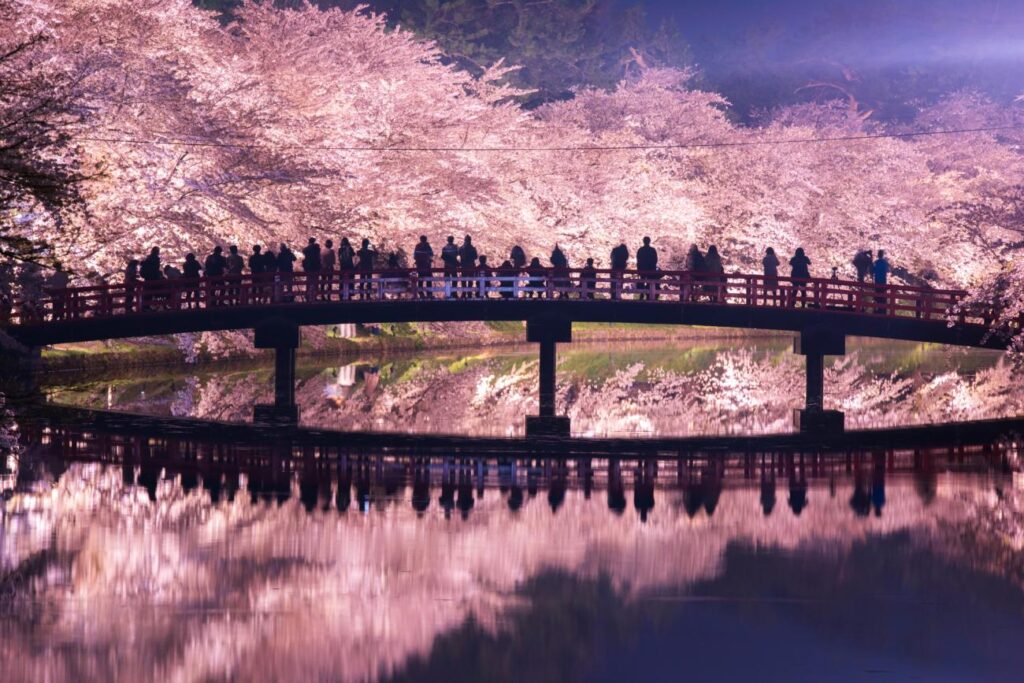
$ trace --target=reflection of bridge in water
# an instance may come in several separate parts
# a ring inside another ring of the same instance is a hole
[[[253,329],[255,347],[275,350],[274,404],[255,407],[255,417],[263,422],[292,423],[299,421],[295,397],[295,358],[301,326],[394,322],[526,321],[526,339],[539,345],[539,415],[527,418],[527,434],[569,434],[569,419],[555,414],[556,345],[572,341],[573,322],[702,325],[795,332],[794,351],[806,358],[806,403],[797,414],[802,431],[842,430],[843,415],[824,407],[824,356],[845,354],[848,335],[1004,349],[1006,336],[1017,330],[1016,323],[994,336],[988,327],[998,312],[960,308],[966,292],[821,279],[798,280],[739,274],[708,275],[682,271],[584,271],[570,269],[533,274],[419,272],[393,269],[338,277],[298,273],[266,278],[249,276],[54,290],[38,304],[19,306],[15,320],[5,333],[28,348],[60,343],[202,331]]]
[[[719,437],[668,439],[508,439],[338,432],[150,417],[49,406],[43,413],[25,420],[24,436],[36,458],[59,477],[69,462],[97,462],[121,466],[125,484],[142,487],[155,502],[160,480],[177,479],[185,493],[202,487],[214,503],[244,493],[254,502],[282,504],[297,494],[306,510],[345,510],[392,504],[411,486],[411,505],[420,514],[436,504],[448,514],[457,511],[466,517],[487,488],[499,488],[512,511],[543,490],[553,511],[557,511],[568,490],[605,491],[609,509],[618,514],[628,509],[627,493],[632,492],[633,506],[643,521],[655,506],[656,491],[681,491],[685,513],[713,515],[724,489],[757,486],[764,515],[771,514],[782,497],[796,516],[808,505],[808,489],[814,481],[851,488],[850,507],[856,515],[882,514],[887,478],[911,476],[921,497],[933,496],[940,473],[1008,475],[1019,466],[1020,434],[1024,432],[1024,419],[985,421],[894,430],[850,431],[840,439],[804,434],[758,437]]]

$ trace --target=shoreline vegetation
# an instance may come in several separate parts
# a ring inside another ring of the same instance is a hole
[[[143,340],[130,339],[61,345],[44,349],[42,355],[42,375],[85,374],[108,371],[115,368],[130,370],[178,367],[217,367],[232,368],[265,364],[271,357],[271,353],[238,347],[220,356],[200,351],[191,362],[171,335]],[[298,353],[300,358],[355,359],[369,355],[480,348],[526,346],[525,327],[519,322],[477,325],[454,336],[436,334],[434,330],[411,325],[379,325],[359,326],[355,337],[344,338],[327,334],[317,335],[313,344],[304,339]],[[573,326],[573,343],[604,342],[692,341],[696,340],[789,338],[789,335],[772,332],[723,328],[629,324],[602,324],[578,323]]]

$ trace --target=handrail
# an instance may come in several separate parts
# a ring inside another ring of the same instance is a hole
[[[136,314],[226,307],[375,301],[488,299],[493,301],[535,299],[599,301],[604,300],[639,301],[669,305],[675,303],[788,308],[808,308],[880,317],[913,317],[928,320],[954,319],[958,324],[992,324],[999,312],[991,308],[959,310],[957,306],[967,298],[967,291],[858,281],[735,273],[710,273],[681,270],[653,271],[543,267],[518,269],[476,268],[392,268],[246,274],[114,283],[55,289],[43,288],[44,296],[34,301],[15,301],[7,325],[35,325],[88,318],[112,318]]]

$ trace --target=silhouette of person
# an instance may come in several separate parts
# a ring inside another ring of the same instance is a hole
[[[182,281],[185,286],[184,292],[186,305],[191,307],[197,305],[199,280],[202,272],[202,268],[197,259],[196,255],[190,252],[186,256],[182,266]]]
[[[316,297],[316,292],[318,285],[320,272],[322,265],[322,257],[321,248],[314,237],[309,237],[307,246],[302,249],[303,258],[301,263],[306,279],[306,299],[310,302],[314,301]]]
[[[337,262],[337,257],[334,248],[334,244],[332,239],[327,239],[324,244],[324,248],[321,253],[321,272],[320,277],[321,283],[320,290],[322,299],[327,300],[331,299],[333,285],[334,273]]]
[[[624,273],[628,266],[629,252],[625,243],[621,243],[613,248],[610,254],[610,264],[612,284],[612,299],[620,299],[623,285]]]
[[[252,246],[252,253],[248,259],[248,265],[250,272],[253,276],[257,276],[266,272],[266,266],[262,252],[262,247],[258,244]]]
[[[692,301],[697,301],[704,290],[705,286],[706,272],[705,259],[704,255],[696,244],[691,244],[686,257],[684,269],[689,273],[689,278],[693,284],[689,287],[689,292],[684,291],[683,300],[688,299]]]
[[[522,270],[527,264],[527,257],[522,247],[518,245],[512,247],[510,253],[509,260],[514,267],[518,270]]]
[[[780,265],[780,261],[772,247],[768,247],[762,260],[764,279],[764,302],[767,306],[768,301],[770,300],[777,305],[779,288],[778,283],[778,269]]]
[[[594,258],[588,258],[584,267],[580,273],[580,281],[581,297],[584,299],[593,300],[595,297],[595,293],[597,278],[597,271],[594,266]]]
[[[360,249],[357,251],[358,263],[358,268],[360,275],[360,290],[362,299],[368,299],[371,295],[371,282],[373,275],[372,273],[377,255],[377,253],[371,246],[369,239],[363,238]]]
[[[636,257],[637,267],[640,277],[640,299],[656,299],[656,273],[658,266],[658,257],[657,250],[651,246],[651,238],[646,235],[643,239],[643,245],[637,250]]]
[[[863,283],[872,272],[873,258],[871,250],[863,250],[858,252],[852,260],[852,264],[855,269],[858,282]]]
[[[529,298],[544,298],[546,289],[546,279],[547,271],[538,258],[534,257],[527,268],[527,272],[529,276],[526,296]]]
[[[790,306],[795,306],[797,295],[799,291],[801,301],[803,306],[806,307],[806,290],[807,282],[810,278],[809,267],[811,263],[810,259],[806,256],[802,247],[796,249],[794,255],[789,262],[791,269],[792,289],[790,297]]]
[[[457,286],[457,280],[459,260],[459,249],[455,242],[454,236],[450,235],[446,239],[446,244],[442,247],[441,256],[445,281],[446,297],[453,298],[457,294],[453,291]]]
[[[558,289],[558,298],[563,298],[567,296],[570,284],[569,279],[569,266],[568,261],[564,253],[556,243],[549,259],[552,267],[553,284]]]
[[[472,279],[476,271],[476,263],[478,256],[478,252],[476,248],[472,243],[471,236],[465,235],[463,243],[458,249],[459,263],[464,279],[462,283],[462,298],[472,298],[476,289],[474,280]]]
[[[293,278],[294,264],[297,259],[295,255],[285,243],[280,243],[279,250],[277,256],[277,269],[281,296],[276,296],[275,299],[287,301],[292,301],[292,282]]]
[[[506,299],[511,299],[515,294],[515,288],[518,270],[509,260],[505,260],[499,267],[496,272],[498,279],[498,288],[501,298]]]
[[[229,290],[229,296],[234,303],[239,303],[239,286],[245,263],[244,259],[240,254],[236,245],[229,246],[229,254],[226,259],[226,279],[230,285]]]
[[[139,273],[143,280],[148,283],[158,281],[162,279],[162,271],[160,261],[160,251],[159,247],[153,247],[147,257],[141,262],[140,266]]]
[[[490,278],[492,275],[492,270],[488,264],[486,255],[479,256],[479,264],[476,270],[476,276],[479,278],[477,284],[477,290],[479,298],[487,298],[491,283]]]
[[[136,259],[130,259],[127,263],[124,273],[123,280],[125,291],[125,307],[127,313],[137,308],[137,300],[139,292],[139,261]]]
[[[888,260],[886,259],[884,250],[879,250],[877,258],[872,267],[872,273],[876,289],[876,295],[875,300],[878,305],[875,312],[879,314],[885,314],[887,300],[885,288],[890,270],[890,265]]]
[[[343,237],[340,242],[338,249],[338,260],[341,295],[342,299],[349,299],[352,295],[352,285],[353,273],[355,269],[355,251],[347,237]]]
[[[724,268],[722,260],[715,245],[710,245],[704,258],[704,264],[708,282],[707,288],[709,296],[712,302],[718,302],[723,300],[725,280]]]
[[[416,268],[418,288],[417,293],[418,298],[433,298],[431,271],[433,264],[434,253],[426,235],[421,235],[413,251],[413,260]]]

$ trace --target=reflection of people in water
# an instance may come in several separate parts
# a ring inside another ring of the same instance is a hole
[[[185,469],[180,476],[180,481],[182,490],[186,495],[196,489],[199,485],[199,478],[197,472],[192,469]]]
[[[430,490],[430,479],[429,464],[425,461],[420,461],[414,469],[413,475],[412,496],[411,503],[418,516],[422,517],[425,512],[429,508],[431,495]]]
[[[548,494],[548,502],[554,515],[558,510],[564,501],[567,488],[567,467],[565,461],[559,461],[555,463],[551,476]]]
[[[761,463],[760,486],[760,501],[763,513],[765,517],[770,516],[776,504],[776,479],[774,467],[774,458],[768,461],[763,458]]]
[[[455,506],[455,493],[456,489],[455,480],[455,470],[446,462],[442,477],[441,493],[438,500],[444,512],[445,519],[450,519],[451,513]]]
[[[876,518],[880,516],[885,503],[885,474],[886,456],[884,452],[874,452],[873,457],[872,496],[872,504]]]
[[[336,510],[340,513],[347,512],[351,502],[351,466],[346,462],[340,462],[338,468],[338,484],[335,497]]]
[[[466,464],[459,468],[456,504],[461,514],[462,519],[466,520],[474,505],[473,486],[472,468]]]
[[[871,507],[871,497],[867,477],[861,461],[861,456],[858,454],[854,456],[854,488],[849,503],[850,507],[857,517],[868,517]]]
[[[230,502],[234,502],[236,494],[240,487],[240,477],[238,467],[232,465],[224,472],[223,481],[223,488],[226,498]]]
[[[655,505],[654,490],[655,469],[653,460],[648,459],[643,461],[637,468],[634,480],[634,506],[639,515],[641,523],[646,523],[648,515]]]
[[[594,474],[591,459],[589,458],[582,458],[578,460],[577,467],[578,476],[581,482],[583,492],[585,500],[589,500],[592,495]]]
[[[202,478],[202,486],[209,494],[212,504],[216,505],[220,501],[222,492],[222,477],[220,472],[206,472]]]
[[[799,516],[808,504],[808,486],[807,482],[803,455],[801,454],[797,462],[792,455],[787,456],[787,467],[789,482],[789,492],[788,503],[795,516]]]
[[[156,502],[157,498],[156,491],[160,473],[160,467],[148,462],[144,462],[140,467],[137,481],[140,486],[144,487],[151,502]]]
[[[509,508],[512,512],[516,512],[522,507],[524,500],[524,493],[522,488],[517,484],[513,484],[510,489],[507,504]]]
[[[364,513],[369,511],[373,500],[369,468],[365,464],[356,467],[354,484],[355,488],[355,501],[357,510]]]
[[[914,481],[915,489],[925,506],[930,505],[935,499],[937,495],[937,475],[931,452],[915,450],[914,455]]]
[[[719,458],[711,458],[702,472],[703,504],[706,512],[709,518],[713,515],[719,501],[722,491],[722,482],[724,471],[724,461]]]
[[[626,508],[626,503],[620,465],[618,459],[610,459],[608,466],[608,483],[607,500],[608,508],[616,514],[621,515]]]

